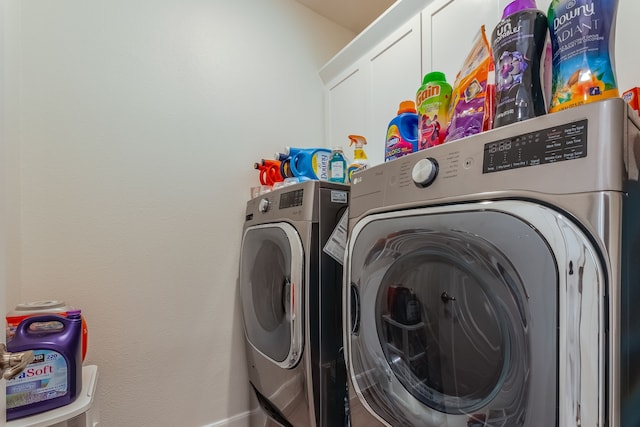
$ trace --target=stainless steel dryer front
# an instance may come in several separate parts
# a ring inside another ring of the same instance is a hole
[[[640,155],[640,121],[621,99],[614,99],[544,116],[422,151],[355,174],[351,190],[348,247],[345,266],[345,347],[347,354],[352,427],[390,426],[461,427],[502,426],[586,426],[635,427],[640,425],[640,311],[632,308],[640,293],[640,265],[636,260],[640,249],[640,187],[637,180]]]
[[[283,426],[342,426],[345,418],[345,373],[341,334],[342,329],[341,302],[342,266],[322,250],[348,205],[348,187],[317,181],[308,181],[303,183],[285,187],[250,200],[247,205],[240,263],[239,285],[243,311],[249,376],[251,384],[260,405],[271,418]]]

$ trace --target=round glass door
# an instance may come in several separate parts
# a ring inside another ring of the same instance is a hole
[[[510,267],[506,260],[499,260],[502,270],[497,270],[486,255],[491,249],[471,235],[414,230],[409,243],[396,236],[394,243],[401,254],[388,268],[382,279],[376,300],[378,316],[377,331],[386,360],[395,376],[411,395],[425,405],[445,413],[462,414],[475,411],[494,397],[503,384],[509,370],[511,351],[519,353],[516,360],[526,359],[524,336],[514,332],[525,315],[518,310],[523,305],[519,300],[518,289],[502,291],[496,288],[497,283],[503,283],[506,269]]]
[[[417,213],[406,212],[370,216],[356,225],[350,242],[348,272],[352,298],[350,302],[352,323],[349,344],[351,379],[357,393],[371,411],[391,425],[445,425],[453,427],[473,425],[499,425],[522,426],[531,411],[531,401],[542,401],[544,410],[556,407],[557,369],[554,364],[543,365],[542,360],[557,355],[557,266],[546,242],[530,225],[506,213],[486,210],[439,213],[425,209]],[[536,415],[540,425],[556,425],[556,415],[554,411]]]
[[[294,367],[300,358],[302,347],[302,303],[303,253],[302,244],[296,230],[288,223],[278,223],[248,228],[243,236],[240,264],[240,287],[246,335],[249,342],[254,348],[275,363],[286,368]]]

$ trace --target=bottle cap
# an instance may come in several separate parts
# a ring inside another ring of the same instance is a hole
[[[530,9],[537,9],[536,0],[514,0],[505,7],[503,12],[502,19],[504,19],[510,15],[523,10]]]
[[[399,108],[397,114],[408,113],[416,113],[415,102],[411,100],[405,100],[400,103]]]
[[[445,74],[441,72],[437,71],[432,71],[424,76],[423,83],[424,84],[426,84],[430,82],[440,81],[441,82],[446,82]]]

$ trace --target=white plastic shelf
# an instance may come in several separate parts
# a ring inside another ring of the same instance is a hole
[[[90,365],[82,367],[82,377],[83,375],[82,389],[75,401],[67,405],[41,413],[26,417],[7,422],[7,427],[46,427],[67,421],[90,410],[94,401],[98,373],[96,365]]]

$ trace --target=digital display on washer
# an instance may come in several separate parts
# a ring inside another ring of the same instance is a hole
[[[283,209],[292,207],[301,206],[303,202],[303,189],[299,189],[294,191],[283,193],[280,196],[279,205],[279,209]]]
[[[555,162],[578,159],[587,156],[587,119],[545,129],[485,144],[484,146],[483,173],[488,173]]]

